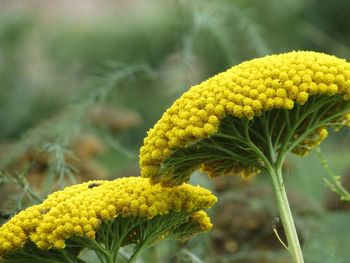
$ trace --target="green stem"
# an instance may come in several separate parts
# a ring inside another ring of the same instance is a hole
[[[74,261],[67,255],[66,251],[62,250],[60,250],[61,253],[67,261],[67,262],[72,263],[74,263]]]
[[[145,246],[143,245],[145,244],[141,245],[138,247],[137,248],[129,259],[128,262],[129,263],[135,263],[140,255],[144,249]]]
[[[111,250],[113,258],[113,262],[117,262],[117,260],[119,253],[120,248],[122,243],[124,239],[132,228],[129,229],[127,226],[117,237],[114,237],[116,243],[112,244],[112,248]]]
[[[289,204],[287,196],[285,189],[282,175],[281,166],[273,167],[270,165],[268,168],[268,172],[271,184],[276,201],[280,216],[288,243],[288,249],[291,255],[293,263],[302,263],[304,262],[299,240],[297,234],[295,226]]]
[[[94,247],[93,249],[95,250],[96,254],[102,256],[100,257],[104,257],[106,263],[114,263],[113,258],[113,257],[110,252],[101,246],[97,241],[93,240],[91,240],[91,243],[93,243]]]
[[[115,263],[113,257],[113,255],[109,254],[108,255],[106,258],[106,262],[109,263]]]

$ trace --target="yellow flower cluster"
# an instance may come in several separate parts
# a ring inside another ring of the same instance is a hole
[[[214,178],[219,176],[222,175],[230,176],[231,175],[239,175],[242,177],[247,179],[251,177],[260,173],[260,170],[255,167],[252,166],[238,165],[237,164],[233,166],[222,163],[219,161],[215,161],[211,162],[207,162],[204,166],[203,163],[200,168],[200,171],[207,173],[210,178]],[[217,168],[223,167],[221,166],[225,165],[226,167],[223,171]]]
[[[323,140],[327,138],[328,134],[328,133],[327,129],[323,128],[320,128],[316,130],[313,135],[312,135],[306,140],[305,140],[302,142],[295,148],[291,151],[294,153],[301,156],[304,156],[310,152],[312,148],[320,144]]]
[[[255,116],[259,116],[262,111],[268,111],[274,109],[292,109],[295,103],[302,105],[306,103],[311,95],[327,95],[342,94],[345,101],[350,99],[350,63],[336,57],[320,53],[298,51],[277,55],[273,55],[244,62],[199,84],[192,87],[186,92],[164,113],[162,117],[148,133],[140,152],[140,162],[142,177],[156,178],[160,173],[160,169],[164,160],[172,154],[174,148],[185,147],[209,136],[217,131],[221,120],[227,115],[232,115],[236,117],[251,119]]]
[[[192,214],[191,218],[198,223],[200,228],[203,232],[207,232],[211,230],[212,228],[212,222],[211,224],[210,219],[207,214],[203,211],[199,211]]]
[[[163,215],[173,212],[185,211],[190,214],[202,209],[210,207],[218,200],[211,192],[203,188],[186,184],[178,187],[164,189],[159,185],[150,185],[149,180],[139,177],[119,178],[113,181],[92,181],[69,187],[51,194],[43,203],[29,208],[15,216],[0,228],[0,256],[8,252],[21,248],[29,237],[40,249],[56,248],[60,249],[65,247],[65,240],[71,236],[85,236],[91,239],[95,238],[95,233],[102,221],[110,220],[119,216],[126,217],[139,216],[151,219],[158,215]],[[203,230],[208,231],[211,227],[209,219],[204,216],[205,212],[201,212],[195,217]]]
[[[44,206],[40,205],[35,205],[21,212],[14,217],[9,221],[0,227],[0,260],[2,254],[8,251],[14,250],[23,246],[27,240],[28,236],[28,233],[32,232],[37,227],[39,223],[42,218],[40,211]]]

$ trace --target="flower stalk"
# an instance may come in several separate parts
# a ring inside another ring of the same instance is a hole
[[[302,263],[304,262],[301,248],[297,233],[288,200],[283,180],[281,167],[275,167],[271,166],[269,169],[268,174],[273,191],[279,213],[282,223],[285,234],[287,238],[288,244],[288,250],[294,263]]]

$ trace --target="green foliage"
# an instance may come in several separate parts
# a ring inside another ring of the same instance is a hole
[[[342,186],[341,178],[339,175],[333,174],[335,173],[331,170],[327,161],[323,156],[321,151],[319,147],[315,149],[322,165],[326,171],[327,172],[327,176],[324,180],[331,190],[339,195],[340,199],[346,201],[350,201],[350,192]]]

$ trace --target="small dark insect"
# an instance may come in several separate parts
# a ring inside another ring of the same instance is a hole
[[[48,209],[44,209],[40,210],[40,212],[41,214],[45,214],[49,212],[50,211],[49,207]]]
[[[92,188],[96,187],[100,185],[99,183],[91,183],[93,184],[89,184],[88,187],[89,188],[91,189]]]

